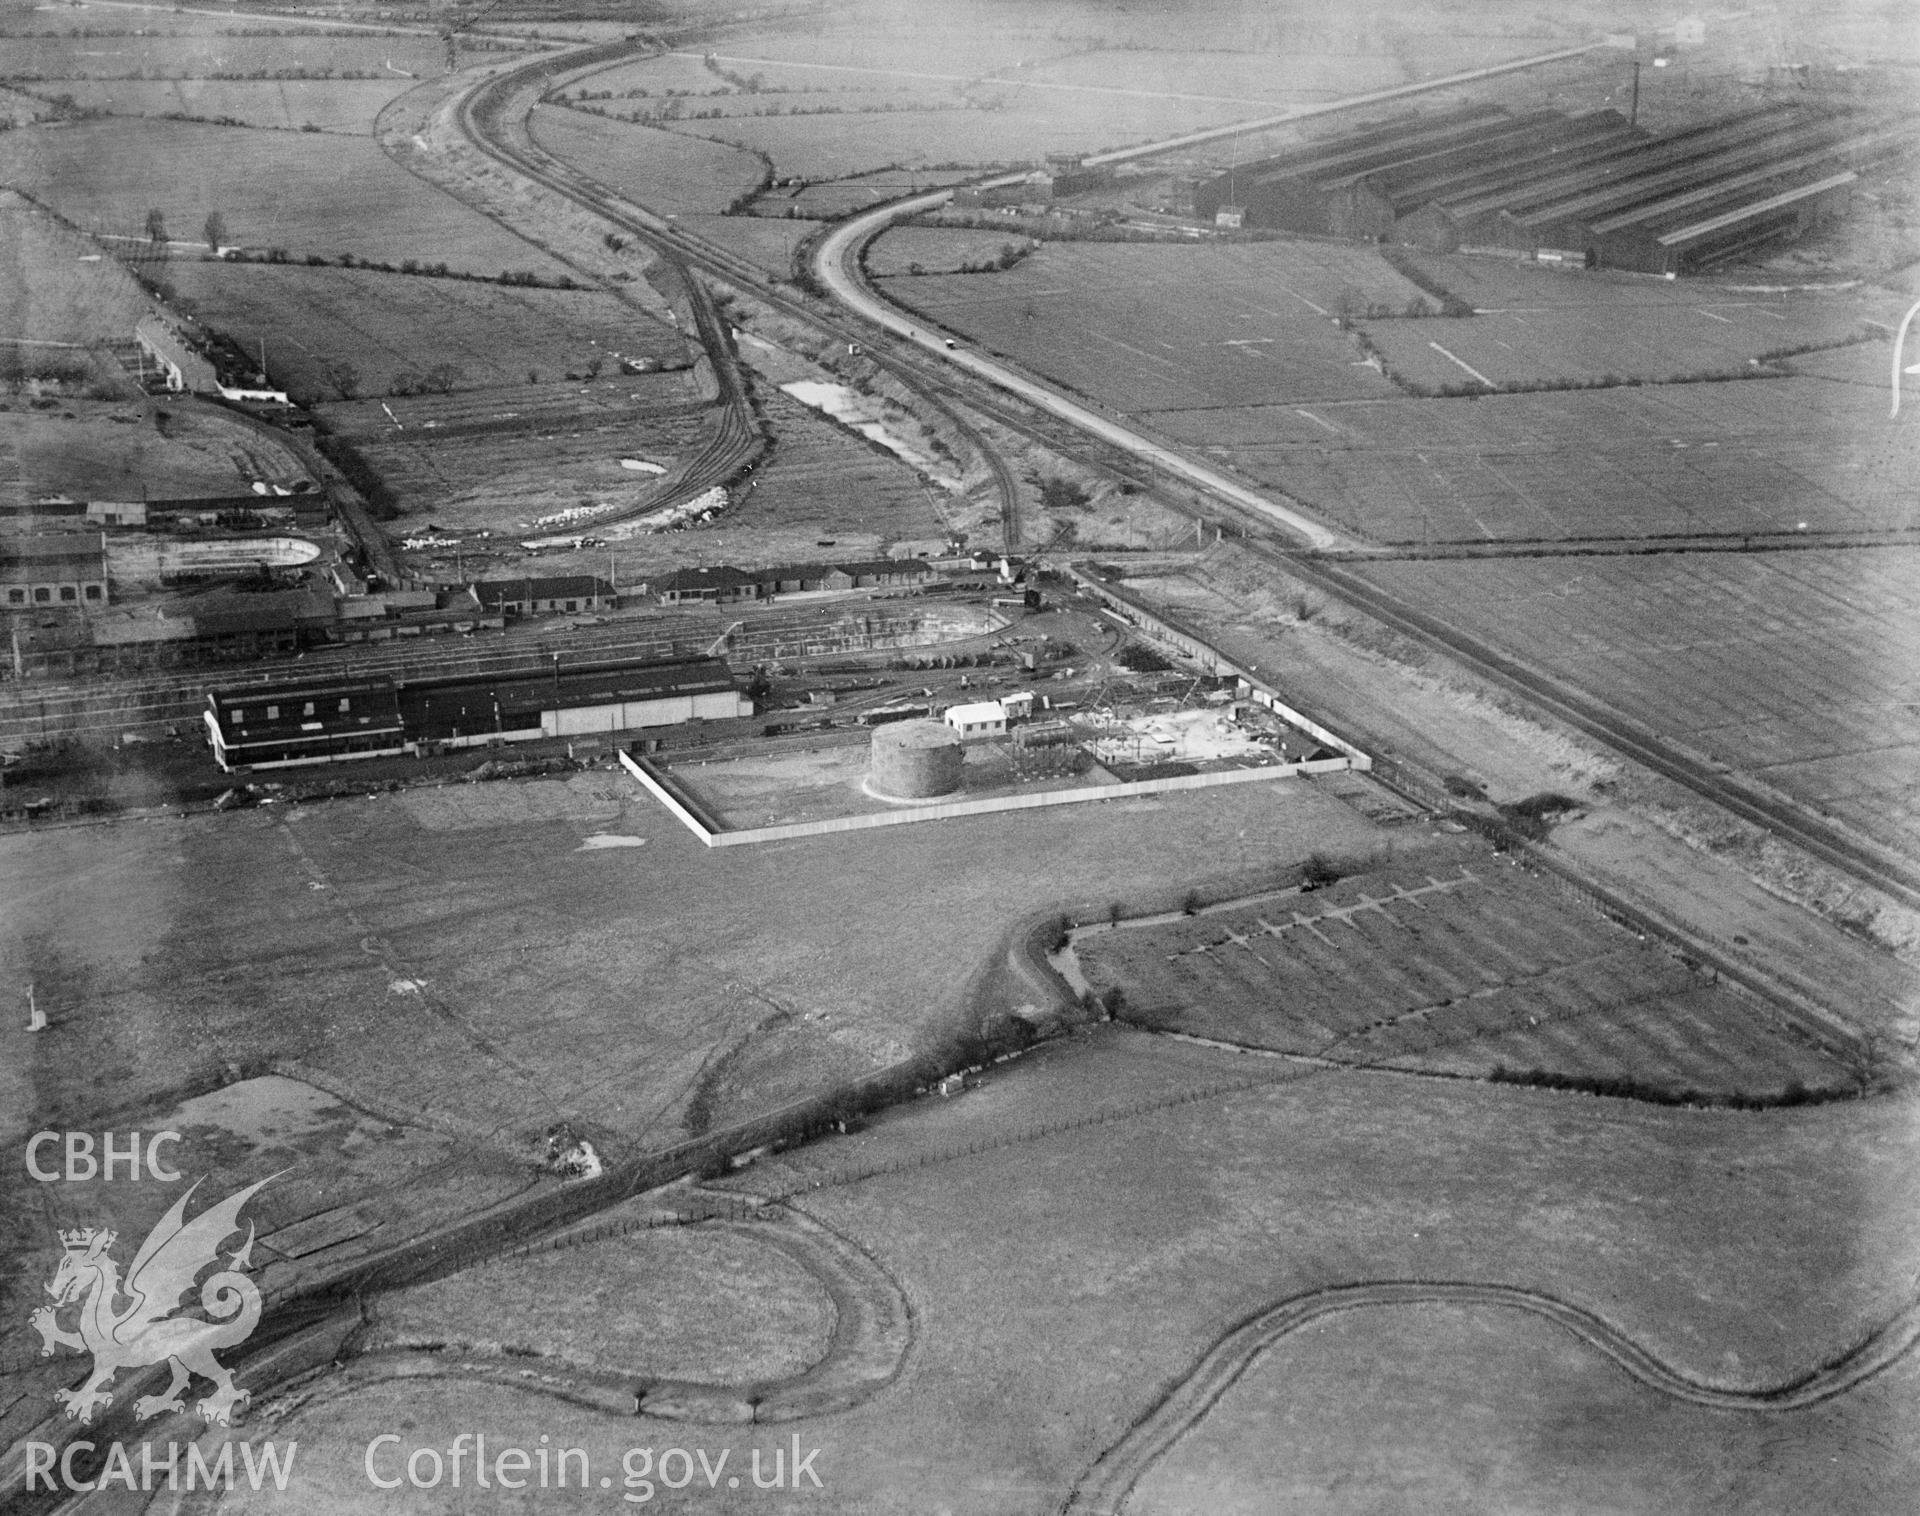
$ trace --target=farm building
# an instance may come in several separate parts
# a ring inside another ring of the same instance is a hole
[[[614,608],[618,595],[611,583],[591,575],[564,575],[476,581],[471,588],[480,605],[488,611],[517,616],[594,611]]]
[[[943,721],[965,740],[1004,734],[1007,728],[1007,712],[998,701],[986,701],[952,706],[944,714]]]
[[[724,565],[678,571],[655,584],[654,591],[661,604],[728,604],[771,599],[779,595],[908,586],[924,582],[933,571],[920,559],[876,559],[850,562],[786,565],[747,570]]]
[[[1231,171],[1196,188],[1194,212],[1205,220],[1242,206],[1247,226],[1399,242],[1433,251],[1493,249],[1546,259],[1659,273],[1690,272],[1800,234],[1821,219],[1844,212],[1857,171],[1912,149],[1916,127],[1852,113],[1790,103],[1761,106],[1662,137],[1637,132],[1613,110],[1569,116],[1547,110],[1523,116],[1472,110],[1321,140]]]
[[[662,663],[610,664],[513,673],[397,681],[389,679],[342,680],[322,685],[265,686],[210,692],[205,719],[217,761],[226,769],[320,763],[377,755],[618,732],[750,715],[752,706],[721,659],[696,659]]]
[[[109,595],[103,532],[93,531],[0,537],[0,591],[8,608],[104,605]]]

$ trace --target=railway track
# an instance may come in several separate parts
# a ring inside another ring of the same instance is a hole
[[[1726,768],[1694,756],[1587,695],[1489,647],[1435,615],[1410,606],[1341,565],[1339,559],[1363,560],[1372,553],[1365,543],[1319,551],[1283,551],[1248,540],[1246,548],[1335,598],[1363,610],[1418,641],[1441,647],[1475,671],[1594,738],[1747,821],[1781,835],[1821,861],[1915,909],[1920,909],[1920,871],[1891,851],[1852,836],[1790,799],[1761,791]],[[1089,455],[1090,444],[1109,458],[1118,445],[1111,437],[1083,430],[1071,415],[1053,411],[1044,425],[1009,413],[1003,397],[998,401],[968,401],[997,420],[1088,466],[1122,478],[1140,476]],[[1273,525],[1230,497],[1211,495],[1201,481],[1188,481],[1194,500],[1210,499],[1222,514],[1255,521],[1265,537]],[[1153,449],[1129,451],[1154,478]],[[856,243],[841,266],[852,276],[858,258]],[[1063,426],[1078,436],[1078,446],[1057,436]],[[861,279],[860,287],[872,302],[882,299]],[[1049,389],[1028,378],[1027,387]]]
[[[625,62],[646,48],[626,42],[541,59],[485,80],[458,99],[454,121],[471,146],[545,188],[568,199],[647,245],[685,295],[698,343],[712,366],[718,391],[719,422],[713,435],[680,471],[673,494],[690,499],[711,488],[728,484],[750,465],[767,444],[755,418],[739,360],[710,290],[695,276],[664,230],[665,222],[620,203],[608,189],[538,147],[525,128],[525,113],[516,109],[522,99],[530,106],[560,76]],[[646,509],[657,509],[664,501],[655,500]]]
[[[1853,837],[1795,802],[1762,791],[1727,768],[1688,753],[1596,699],[1493,648],[1437,616],[1405,603],[1344,565],[1308,555],[1281,555],[1262,545],[1247,543],[1245,549],[1418,641],[1439,646],[1482,677],[1513,692],[1567,724],[1749,822],[1781,836],[1823,862],[1913,908],[1920,909],[1920,871],[1890,851]]]
[[[563,75],[579,79],[647,54],[645,46],[623,43],[531,62],[477,86],[461,103],[458,120],[466,137],[477,148],[552,191],[575,201],[642,241],[681,274],[695,299],[700,336],[719,372],[723,352],[727,363],[726,383],[744,399],[745,381],[710,294],[691,273],[695,271],[751,292],[754,299],[848,344],[861,346],[876,365],[896,379],[973,447],[993,473],[1000,504],[1003,548],[1010,553],[1020,546],[1021,518],[1018,481],[1007,463],[973,424],[949,402],[919,369],[873,349],[866,329],[827,316],[811,304],[778,290],[764,268],[621,199],[605,186],[538,147],[510,108],[538,85],[542,94]]]
[[[1077,1484],[1062,1509],[1065,1516],[1119,1516],[1136,1484],[1200,1421],[1265,1351],[1295,1331],[1329,1315],[1379,1308],[1476,1307],[1519,1311],[1551,1322],[1649,1389],[1689,1404],[1722,1411],[1778,1414],[1804,1410],[1850,1391],[1898,1361],[1920,1341],[1920,1302],[1911,1302],[1849,1351],[1782,1384],[1733,1389],[1710,1384],[1672,1367],[1599,1315],[1552,1295],[1500,1284],[1442,1281],[1381,1281],[1334,1286],[1294,1297],[1261,1312],[1227,1333]]]

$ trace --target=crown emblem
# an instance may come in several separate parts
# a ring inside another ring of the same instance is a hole
[[[92,1227],[68,1231],[62,1230],[59,1235],[63,1247],[70,1252],[84,1251],[90,1249],[97,1239],[104,1238],[102,1246],[111,1247],[117,1236],[111,1232],[101,1233]]]

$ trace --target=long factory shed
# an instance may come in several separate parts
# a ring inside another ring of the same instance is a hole
[[[1194,211],[1204,218],[1236,206],[1235,225],[1394,242],[1439,252],[1480,249],[1661,274],[1692,272],[1803,232],[1847,208],[1859,170],[1914,149],[1917,134],[1908,123],[1790,102],[1762,105],[1663,136],[1647,136],[1609,109],[1575,115],[1464,108],[1427,118],[1405,118],[1342,137],[1318,139],[1217,175],[1194,189]]]

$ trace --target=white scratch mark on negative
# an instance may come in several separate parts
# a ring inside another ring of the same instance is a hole
[[[597,834],[587,838],[576,851],[585,851],[640,847],[646,844],[646,838],[620,834]]]

